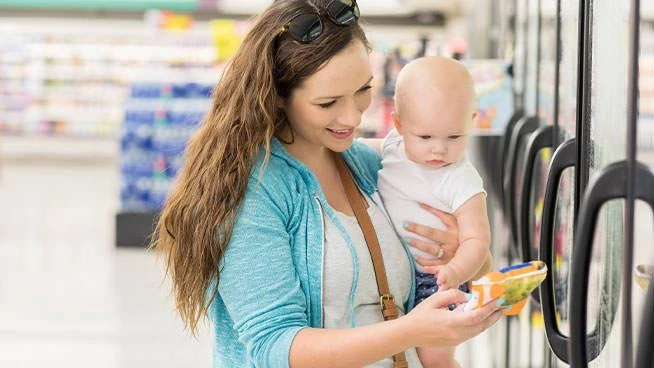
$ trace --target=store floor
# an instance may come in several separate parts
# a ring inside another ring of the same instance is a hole
[[[41,160],[33,157],[0,161],[0,303],[0,367],[7,368],[80,368],[209,367],[211,359],[211,339],[208,325],[203,326],[197,339],[188,336],[175,312],[169,293],[169,284],[163,280],[163,268],[154,253],[139,249],[115,249],[114,244],[114,215],[118,207],[118,175],[115,160],[94,158],[86,162],[68,158]],[[474,362],[474,356],[485,355],[463,348],[458,351],[459,361],[468,367],[485,367],[488,361]]]
[[[0,368],[58,367],[77,368],[209,367],[211,356],[209,329],[204,325],[197,339],[189,337],[174,313],[168,285],[163,279],[162,266],[151,252],[140,250],[116,249],[113,244],[114,214],[118,206],[118,181],[115,161],[39,161],[31,160],[3,161],[0,168],[0,311]]]

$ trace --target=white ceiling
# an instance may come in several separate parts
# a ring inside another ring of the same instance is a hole
[[[449,15],[459,13],[461,0],[357,0],[363,14],[366,15],[397,15],[412,14],[416,12],[429,11],[438,11],[447,13]],[[223,12],[227,13],[242,14],[254,14],[259,12],[273,1],[271,0],[220,0],[218,4],[218,9]]]
[[[478,0],[357,0],[364,15],[396,15],[400,16],[420,12],[429,12],[438,11],[444,13],[449,17],[456,16],[462,16],[465,8],[470,6],[475,7]],[[218,10],[226,13],[243,14],[256,14],[272,2],[272,0],[219,0]],[[654,19],[654,1],[649,0],[645,1],[641,1],[641,13],[643,18],[648,19]],[[556,13],[555,1],[550,0],[548,1],[543,1],[543,12],[545,17],[554,17]]]

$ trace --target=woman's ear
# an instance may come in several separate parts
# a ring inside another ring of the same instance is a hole
[[[287,114],[289,108],[290,102],[290,98],[286,98],[280,97],[276,99],[275,104],[277,111],[284,113],[282,114]]]
[[[401,135],[402,131],[402,125],[400,117],[398,112],[394,111],[391,114],[393,121],[395,127],[399,134],[400,133]]]
[[[280,96],[279,96],[274,100],[276,100],[275,103],[277,108],[285,111],[287,109],[288,103],[289,98],[284,98]]]

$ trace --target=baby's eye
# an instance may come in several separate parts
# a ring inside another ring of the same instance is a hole
[[[428,140],[431,139],[431,136],[427,135],[422,135],[418,137],[422,139],[424,140]]]
[[[462,135],[454,135],[447,137],[451,140],[456,140],[462,137]]]
[[[335,104],[336,101],[335,100],[330,102],[319,104],[317,105],[324,109],[326,109],[330,107]]]

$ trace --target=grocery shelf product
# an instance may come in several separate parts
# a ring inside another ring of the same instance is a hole
[[[117,137],[123,118],[124,104],[131,95],[131,88],[136,83],[165,80],[173,82],[198,81],[211,84],[217,81],[220,68],[209,25],[199,24],[196,29],[182,30],[169,30],[154,28],[141,21],[110,20],[85,21],[60,19],[39,20],[3,19],[0,23],[0,130],[6,134],[23,135],[51,135],[81,137]]]
[[[120,163],[121,175],[121,207],[123,211],[155,211],[160,209],[171,185],[180,167],[184,151],[188,140],[199,124],[210,105],[210,96],[214,85],[191,82],[163,83],[134,83],[130,90],[130,96],[126,102],[120,141],[121,151]]]

